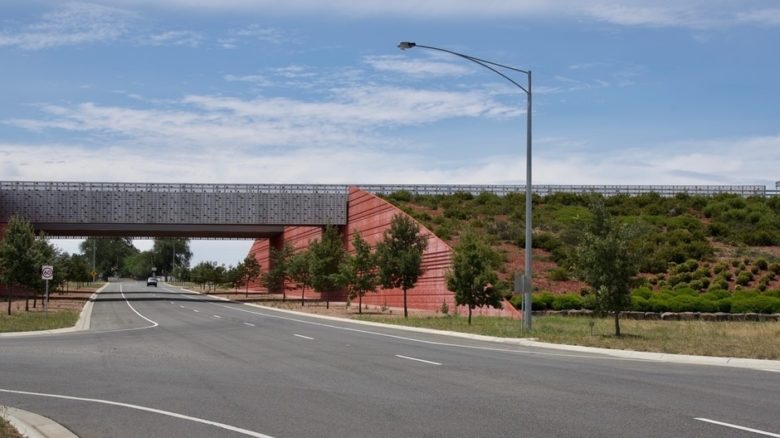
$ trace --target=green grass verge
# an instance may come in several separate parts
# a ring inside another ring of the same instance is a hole
[[[532,337],[544,342],[589,346],[593,347],[682,354],[767,359],[780,359],[780,322],[719,322],[697,321],[653,321],[621,320],[622,337],[614,337],[614,320],[603,318],[546,317],[534,317],[534,330],[529,333],[522,333],[520,321],[501,318],[475,317],[470,327],[465,316],[412,317],[405,319],[399,317],[375,316],[361,316],[362,320],[502,337]],[[591,332],[589,321],[595,322]]]
[[[0,332],[10,332],[35,331],[71,327],[75,325],[79,316],[79,312],[69,311],[59,311],[55,312],[49,312],[47,315],[42,312],[21,312],[10,315],[4,314],[0,315]]]

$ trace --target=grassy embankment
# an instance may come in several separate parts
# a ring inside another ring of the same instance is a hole
[[[619,338],[614,336],[613,319],[540,316],[534,319],[534,331],[523,334],[520,321],[503,318],[475,317],[472,325],[468,326],[466,317],[452,316],[414,317],[406,318],[381,316],[363,316],[358,319],[379,322],[502,337],[532,337],[544,342],[579,345],[605,348],[683,354],[780,360],[780,322],[718,322],[696,321],[655,321],[621,320],[621,331],[625,334]],[[592,332],[589,321],[595,321]]]

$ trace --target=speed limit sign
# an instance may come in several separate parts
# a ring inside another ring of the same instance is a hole
[[[44,265],[43,267],[42,265],[42,279],[45,280],[52,280],[53,278],[53,266],[48,265]]]

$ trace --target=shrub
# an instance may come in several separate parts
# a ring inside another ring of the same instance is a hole
[[[579,295],[573,294],[564,294],[562,295],[558,295],[554,297],[552,304],[553,309],[557,310],[580,309],[582,308],[582,299]]]
[[[388,197],[389,200],[400,202],[409,202],[412,200],[413,196],[411,192],[405,190],[401,190],[391,193]]]
[[[649,301],[645,298],[641,296],[632,295],[631,300],[631,310],[635,311],[639,311],[646,312],[652,311],[652,307]]]
[[[652,312],[665,312],[669,311],[669,304],[665,298],[658,296],[653,296],[648,300],[648,304]]]
[[[544,292],[537,295],[532,295],[532,310],[542,310],[551,309],[555,296],[548,292]]]
[[[731,310],[734,313],[746,313],[750,312],[757,313],[780,313],[780,298],[777,298],[764,295],[756,296],[732,297]]]
[[[548,271],[548,278],[553,281],[565,281],[569,280],[569,276],[567,270],[561,267],[557,267]]]
[[[721,277],[722,278],[716,278],[712,283],[710,286],[710,290],[728,290],[729,286],[729,285],[728,281]]]
[[[736,279],[736,283],[741,286],[745,286],[749,284],[753,279],[753,275],[749,272],[745,271],[739,273]]]
[[[777,263],[773,263],[768,266],[768,270],[776,274],[780,274],[780,264]]]
[[[634,289],[631,293],[632,296],[640,297],[646,299],[648,299],[653,295],[651,290],[649,288],[643,287],[639,287],[641,288]]]
[[[757,267],[761,270],[767,270],[768,268],[768,263],[765,259],[761,258],[761,259],[756,260],[755,265]]]
[[[759,270],[758,266],[753,266],[750,268],[750,272],[753,274],[757,274],[759,271]]]
[[[721,273],[727,269],[727,266],[721,263],[717,263],[713,268],[713,271],[716,275]]]

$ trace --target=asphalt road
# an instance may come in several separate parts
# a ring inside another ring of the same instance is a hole
[[[448,437],[751,437],[780,436],[780,373],[759,370],[628,360],[598,355],[513,346],[323,320],[212,299],[164,285],[150,288],[139,282],[112,283],[95,301],[90,331],[56,335],[0,339],[0,403],[49,416],[82,437]]]

